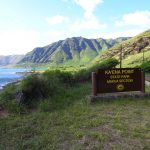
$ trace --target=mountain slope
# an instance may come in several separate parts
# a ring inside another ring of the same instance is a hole
[[[19,62],[20,60],[21,62],[21,59],[25,56],[23,55],[11,55],[7,56],[0,56],[0,66],[8,65],[11,64],[15,64]]]
[[[106,51],[102,54],[97,57],[94,61],[94,62],[98,61],[97,62],[102,60],[114,57],[115,58],[120,59],[120,55],[122,50],[122,55],[124,66],[124,67],[129,66],[135,66],[139,65],[144,61],[150,60],[150,30],[148,30],[132,38],[115,45],[116,46],[114,46]]]
[[[81,37],[75,37],[71,38],[67,38],[66,40],[61,40],[57,42],[51,44],[44,47],[40,47],[33,49],[34,50],[26,54],[24,58],[19,62],[22,63],[28,62],[33,63],[53,63],[58,64],[62,63],[69,62],[69,61],[79,63],[79,62],[84,63],[88,62],[92,60],[98,55],[100,54],[100,52],[105,50],[111,47],[120,42],[129,39],[127,38],[107,39],[101,39],[103,38],[95,39],[88,39]]]

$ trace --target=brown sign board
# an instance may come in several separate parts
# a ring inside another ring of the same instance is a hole
[[[120,68],[116,68],[114,69],[104,69],[106,70],[99,69],[97,73],[97,89],[97,93],[106,93],[119,92],[136,91],[141,91],[142,89],[142,74],[141,72],[142,70],[138,68],[124,68],[118,69]]]

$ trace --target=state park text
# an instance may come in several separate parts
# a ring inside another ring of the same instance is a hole
[[[129,83],[134,82],[134,80],[131,76],[131,74],[134,74],[134,69],[130,70],[128,69],[124,69],[126,70],[105,70],[105,76],[108,76],[107,83],[107,84],[118,83]]]

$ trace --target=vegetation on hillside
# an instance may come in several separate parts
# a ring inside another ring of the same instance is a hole
[[[118,44],[117,44],[103,53],[97,57],[96,58],[94,62],[101,61],[102,61],[109,58],[115,58],[119,60],[120,58],[121,52],[122,54],[122,56],[124,67],[134,67],[138,65],[141,65],[143,61],[143,58],[146,61],[150,60],[150,30],[148,30],[134,37],[122,42]]]
[[[80,65],[89,63],[90,62],[103,51],[104,51],[118,43],[119,43],[128,39],[128,38],[107,39],[101,39],[103,38],[95,39],[88,39],[81,37],[75,37],[71,38],[68,38],[64,40],[61,40],[57,42],[51,44],[44,47],[40,47],[33,49],[34,50],[26,54],[24,58],[21,60],[19,64],[26,63],[39,63],[39,64],[43,63],[47,63],[55,65],[64,64],[68,64],[68,63],[72,65],[80,64]]]
[[[145,69],[145,72],[150,72],[150,61],[149,61],[142,63],[141,67],[144,71]]]
[[[9,109],[9,107],[12,103],[17,105],[18,101],[20,103],[18,104],[33,105],[31,104],[36,103],[39,101],[43,101],[43,100],[48,98],[52,99],[57,95],[62,95],[59,93],[65,93],[65,91],[73,86],[75,86],[81,82],[87,82],[91,80],[91,74],[93,71],[97,71],[97,69],[110,68],[115,67],[118,63],[118,61],[114,59],[109,59],[99,64],[93,66],[87,69],[83,69],[77,72],[71,73],[73,72],[69,72],[57,70],[50,70],[45,72],[41,74],[33,74],[23,79],[19,85],[14,85],[14,84],[7,87],[0,93],[0,105],[1,105]]]

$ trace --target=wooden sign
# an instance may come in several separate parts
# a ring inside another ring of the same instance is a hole
[[[137,68],[124,68],[118,69],[120,68],[117,68],[113,69],[104,69],[106,70],[99,69],[95,76],[96,78],[95,83],[94,83],[96,87],[95,88],[96,92],[94,93],[106,93],[119,92],[136,91],[144,91],[144,83],[145,81],[143,73],[142,75],[143,71],[141,69]]]

